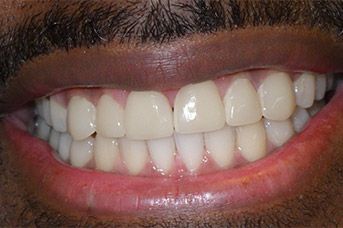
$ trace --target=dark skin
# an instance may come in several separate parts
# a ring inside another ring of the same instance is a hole
[[[217,209],[200,213],[196,210],[181,212],[177,215],[173,214],[166,214],[162,216],[142,214],[135,217],[118,217],[104,220],[99,218],[83,216],[81,217],[69,215],[63,211],[58,211],[47,206],[36,197],[36,193],[28,191],[24,184],[23,177],[13,158],[7,143],[3,139],[0,155],[0,225],[5,226],[93,226],[117,225],[125,226],[129,225],[138,226],[201,226],[205,227],[212,226],[261,226],[265,225],[276,226],[309,226],[313,227],[332,226],[342,226],[343,209],[341,203],[343,199],[343,191],[342,184],[343,174],[341,169],[343,162],[343,140],[341,135],[337,134],[332,140],[328,151],[332,155],[328,162],[329,170],[318,179],[312,182],[313,184],[303,189],[301,193],[262,205],[258,205],[251,208],[243,208],[234,211]],[[29,15],[48,8],[53,4],[49,1],[39,5],[27,3],[23,5],[21,1],[13,1],[7,0],[0,8],[0,14],[2,18],[8,18],[5,27],[9,27]],[[115,40],[105,48],[115,50],[129,47]],[[316,29],[317,33],[327,33],[327,30]],[[330,38],[337,39],[336,33],[331,32]],[[28,65],[36,63],[28,62],[22,66],[22,70]],[[339,121],[338,125],[343,127],[343,121]],[[58,55],[53,50],[51,56]],[[183,41],[175,39],[175,43]],[[155,44],[148,44],[151,48]],[[5,138],[2,132],[1,139]],[[135,49],[135,45],[129,49]],[[42,60],[49,58],[45,56]],[[225,32],[218,32],[219,35]],[[198,42],[202,42],[201,38]]]

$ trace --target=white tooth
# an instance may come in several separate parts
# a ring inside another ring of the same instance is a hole
[[[93,152],[94,138],[90,137],[86,139],[81,141],[73,141],[71,145],[70,152],[70,162],[72,166],[79,167],[87,167],[92,160],[93,158]]]
[[[96,127],[97,125],[97,133],[101,134],[102,136],[110,138],[113,137],[117,137],[115,138],[121,137],[125,135],[124,120],[124,111],[122,107],[110,96],[105,94],[99,100],[97,105],[96,118],[97,122]]]
[[[46,98],[41,98],[37,103],[37,107],[38,113],[45,121],[47,124],[51,126],[52,124],[51,125],[50,108],[50,101]]]
[[[182,160],[187,168],[190,172],[195,172],[200,166],[202,162],[205,150],[204,149],[204,143],[203,134],[199,133],[200,134],[177,134],[176,132],[175,136],[176,146],[179,154]]]
[[[217,88],[215,84],[211,81],[207,81],[201,83],[188,85],[180,89],[177,94],[175,99],[174,108],[174,120],[175,128],[176,132],[185,134],[212,131],[220,129],[225,125],[225,116],[224,107],[222,102]]]
[[[68,161],[70,157],[70,150],[72,141],[72,137],[67,133],[61,133],[59,143],[59,147],[58,151],[59,153],[59,157],[64,161]]]
[[[262,120],[258,122],[254,124],[243,126],[236,128],[237,138],[237,146],[240,151],[242,155],[247,161],[252,162],[260,159],[266,156],[267,152],[266,143],[266,135]]]
[[[302,73],[299,78],[295,80],[294,85],[294,89],[296,97],[296,104],[301,107],[304,108],[308,108],[312,106],[314,101],[315,95],[315,77],[313,74],[307,73]]]
[[[132,175],[136,175],[140,173],[145,167],[148,160],[148,150],[145,141],[132,140],[125,138],[121,138],[120,141],[120,149],[123,160],[127,167],[130,174]]]
[[[102,135],[97,135],[96,138],[94,147],[94,151],[95,165],[97,169],[108,172],[109,171],[113,171],[117,162],[118,162],[120,158],[119,155],[119,144],[116,139],[112,138],[107,138],[100,136]]]
[[[228,125],[235,126],[251,124],[259,121],[262,117],[261,107],[257,93],[254,87],[248,79],[242,78],[237,78],[233,83],[228,89],[224,98],[224,102],[226,114],[226,121]]]
[[[310,116],[314,116],[325,106],[325,102],[323,101],[318,101],[316,102],[308,109],[307,110],[310,115]]]
[[[326,82],[327,80],[326,75],[317,75],[316,78],[316,87],[315,98],[318,102],[318,100],[322,100],[324,98],[326,90],[326,85],[327,87]]]
[[[292,123],[293,121],[294,128],[297,133],[301,132],[304,128],[306,124],[310,118],[309,114],[305,109],[298,107],[292,117]]]
[[[172,165],[174,161],[175,147],[175,145],[173,137],[168,137],[166,138],[156,139],[152,140],[148,140],[147,142],[150,154],[150,156],[156,167],[158,171],[165,174],[171,171]]]
[[[39,117],[36,124],[37,128],[37,136],[41,139],[47,141],[49,139],[50,131],[50,126],[48,125],[47,124],[43,118]]]
[[[292,114],[296,106],[295,101],[295,97],[293,91],[293,87],[292,82],[288,74],[281,72],[272,72],[265,78],[263,82],[260,86],[258,90],[259,95],[263,114],[265,118],[272,120],[277,120],[279,121],[288,119]]]
[[[75,96],[71,98],[68,107],[68,128],[70,133],[74,140],[81,140],[86,138],[94,133],[96,128],[95,126],[96,114],[96,109],[93,104],[83,97],[79,96]]]
[[[294,131],[292,122],[290,120],[282,121],[274,121],[266,119],[264,119],[264,123],[266,130],[268,140],[275,146],[278,147],[282,146],[285,143],[294,135]]]
[[[235,129],[232,127],[227,126],[222,129],[217,131],[205,133],[204,135],[206,148],[208,152],[209,152],[211,156],[218,165],[219,167],[223,168],[227,168],[232,164],[234,156],[235,144]]]
[[[50,99],[50,105],[51,117],[51,121],[53,128],[57,131],[62,132],[66,132],[67,130],[67,109],[57,101],[57,97],[56,96],[52,96]]]
[[[58,150],[59,143],[60,133],[56,131],[53,129],[51,129],[49,140],[49,143],[52,148],[56,151]]]
[[[141,140],[146,139],[152,139],[157,138],[168,137],[173,134],[173,128],[172,111],[168,101],[166,97],[162,93],[151,91],[146,92],[132,92],[129,94],[125,110],[125,118],[126,136],[131,139]]]

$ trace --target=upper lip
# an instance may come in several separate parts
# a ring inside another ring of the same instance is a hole
[[[62,89],[72,87],[96,87],[103,86],[134,90],[166,90],[180,87],[186,84],[215,78],[227,74],[239,71],[260,68],[274,68],[289,69],[295,71],[311,71],[322,73],[343,71],[343,43],[315,31],[304,30],[300,28],[285,28],[276,30],[272,28],[266,27],[241,30],[215,36],[209,36],[207,40],[201,42],[195,37],[170,45],[136,48],[124,48],[114,44],[108,46],[88,49],[75,49],[68,52],[58,51],[48,56],[41,56],[23,66],[16,77],[7,83],[7,88],[0,94],[0,113],[9,112],[36,98],[50,94]]]

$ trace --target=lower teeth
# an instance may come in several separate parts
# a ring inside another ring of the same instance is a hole
[[[93,169],[109,172],[119,173],[125,175],[138,175],[142,176],[159,175],[175,176],[203,174],[225,169],[238,167],[263,158],[288,141],[297,133],[303,131],[312,116],[316,115],[325,104],[323,96],[321,101],[314,101],[312,106],[306,109],[298,107],[288,119],[280,121],[268,119],[264,117],[257,122],[240,126],[230,126],[226,124],[222,128],[206,132],[184,133],[174,133],[170,136],[159,138],[143,140],[131,139],[126,136],[122,137],[105,137],[95,131],[90,132],[87,137],[81,137],[76,140],[63,125],[57,129],[54,125],[56,118],[48,118],[46,114],[46,104],[40,105],[35,119],[33,134],[43,140],[48,141],[60,160],[75,167]],[[63,115],[68,115],[60,107],[59,112]]]

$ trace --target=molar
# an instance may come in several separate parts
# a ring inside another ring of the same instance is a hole
[[[68,129],[70,133],[74,140],[82,140],[88,137],[94,133],[96,129],[95,127],[96,115],[96,109],[94,105],[89,101],[85,98],[80,96],[73,96],[69,102],[68,107]]]
[[[151,91],[145,92],[132,92],[129,94],[125,110],[125,118],[126,136],[131,139],[140,140],[159,138],[167,137],[172,136],[173,132],[173,126],[172,111],[168,101],[166,97],[162,93]]]
[[[224,107],[222,102],[217,88],[213,81],[207,81],[201,83],[188,85],[180,89],[177,94],[175,99],[174,106],[174,118],[175,132],[185,134],[213,131],[220,129],[224,126],[225,122],[225,118]]]

